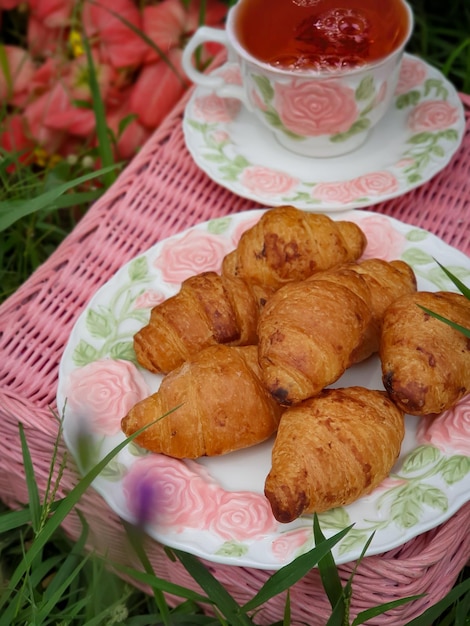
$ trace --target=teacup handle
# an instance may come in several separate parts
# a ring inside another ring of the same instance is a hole
[[[232,61],[233,53],[225,30],[201,25],[198,29],[187,43],[184,49],[182,57],[182,66],[188,77],[192,82],[198,85],[210,88],[220,97],[235,98],[241,100],[246,107],[251,108],[247,99],[243,86],[231,84],[227,83],[221,75],[205,74],[197,70],[194,66],[192,62],[193,55],[196,49],[202,44],[209,41],[219,43],[225,46],[228,50],[229,62]]]

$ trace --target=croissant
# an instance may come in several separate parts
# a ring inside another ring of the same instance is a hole
[[[259,287],[253,287],[236,277],[224,276],[209,271],[191,277],[183,282],[179,292],[152,309],[149,322],[134,335],[134,348],[138,362],[149,371],[156,373],[167,373],[176,368],[202,348],[217,344],[238,345],[251,345],[257,343],[257,322],[260,309],[270,292]]]
[[[260,314],[258,327],[259,357],[263,381],[271,393],[283,404],[288,405],[297,403],[320,392],[323,388],[336,381],[348,367],[372,354],[379,346],[380,328],[384,307],[399,295],[417,289],[413,271],[401,261],[389,263],[380,259],[353,264],[317,274],[304,281],[287,284],[273,294]]]
[[[136,404],[122,420],[121,427],[127,437],[148,423],[157,421],[136,438],[137,443],[152,452],[161,453],[178,458],[197,458],[205,455],[210,456],[220,455],[257,444],[267,439],[276,431],[282,410],[276,401],[271,398],[260,381],[256,346],[236,347],[217,345],[202,350],[194,357],[164,377],[159,390],[154,394]]]
[[[290,522],[304,513],[320,512],[351,503],[377,486],[389,473],[399,455],[404,433],[404,413],[388,398],[387,393],[358,387],[324,390],[321,394],[285,411],[281,419],[272,452],[272,466],[265,482],[265,494],[270,503],[275,518],[281,522]]]
[[[334,221],[326,215],[305,212],[290,206],[283,206],[266,211],[257,223],[242,234],[236,249],[223,259],[222,274],[238,276],[249,282],[263,285],[276,289],[287,282],[303,280],[314,273],[357,259],[362,255],[367,243],[365,235],[355,223],[346,221]]]
[[[470,328],[470,302],[462,294],[447,292],[418,292],[411,295],[401,297],[388,307],[384,317],[380,349],[383,381],[385,388],[395,403],[408,413],[415,415],[438,414],[453,407],[461,398],[470,392],[470,344],[465,335],[422,310],[421,306],[466,328]]]

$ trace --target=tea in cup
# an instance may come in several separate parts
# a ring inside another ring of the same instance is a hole
[[[390,106],[398,79],[404,49],[413,29],[412,11],[405,0],[291,0],[241,0],[228,11],[225,30],[203,26],[199,28],[185,47],[182,61],[185,72],[194,83],[210,88],[220,97],[237,98],[271,131],[282,146],[295,153],[311,157],[328,157],[341,155],[354,150],[363,144],[372,128],[383,118]],[[193,55],[198,46],[208,41],[222,43],[228,50],[228,64],[236,64],[241,74],[241,84],[226,83],[223,76],[200,73],[193,64]]]

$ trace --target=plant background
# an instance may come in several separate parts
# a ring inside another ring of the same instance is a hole
[[[115,180],[120,171],[169,112],[189,86],[179,67],[181,49],[199,23],[220,24],[230,1],[200,0],[79,0],[0,0],[0,303],[10,296],[51,253],[73,228],[89,207]],[[17,602],[15,618],[5,623],[86,623],[107,624],[206,623],[191,600],[185,601],[168,622],[161,599],[142,594],[109,573],[103,563],[84,556],[84,542],[74,546],[57,530],[42,547],[39,560],[44,574],[21,578],[21,585],[28,590],[26,608]],[[407,49],[436,67],[463,92],[470,95],[470,3],[466,0],[428,0],[410,0],[415,16],[415,30]],[[0,524],[0,596],[41,526],[31,524],[31,511],[14,523]],[[65,595],[55,594],[57,605],[54,622],[32,620],[33,608],[45,605],[47,590],[55,572],[44,563],[66,563],[71,554],[81,564]],[[468,594],[451,606],[434,624],[468,624],[470,599]],[[203,49],[198,62],[206,65],[218,49]],[[44,104],[46,93],[51,103],[52,127],[42,124],[48,111]],[[5,520],[12,513],[0,506],[0,520]],[[468,580],[468,568],[464,569],[458,582]],[[84,609],[84,592],[92,591]],[[29,131],[23,127],[24,118],[29,120]],[[46,518],[51,509],[51,504],[44,507]],[[51,189],[61,190],[51,198]]]

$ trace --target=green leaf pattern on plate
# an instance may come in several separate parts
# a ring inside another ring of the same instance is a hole
[[[248,547],[241,543],[234,541],[227,541],[222,544],[222,546],[214,553],[220,556],[222,556],[234,558],[242,556],[248,552]]]
[[[122,359],[136,362],[132,339],[123,327],[124,323],[132,318],[142,324],[147,322],[147,313],[134,307],[135,300],[142,291],[145,284],[151,281],[147,258],[143,256],[135,259],[128,264],[126,278],[115,292],[107,305],[88,309],[86,313],[85,325],[92,339],[96,339],[95,345],[81,338],[71,357],[76,366],[82,367],[96,360],[110,356],[115,359]]]
[[[343,554],[362,545],[374,531],[386,529],[390,524],[406,529],[414,526],[419,523],[427,506],[439,512],[445,512],[448,508],[448,499],[444,491],[439,488],[438,484],[451,485],[462,480],[470,473],[470,458],[462,455],[446,456],[432,445],[422,445],[415,449],[405,458],[400,472],[391,474],[390,478],[395,484],[378,497],[376,507],[379,520],[368,519],[363,527],[352,529],[339,545],[339,554]],[[340,507],[319,515],[322,529],[336,531],[350,524],[350,516],[344,508]],[[384,513],[388,506],[389,512]],[[430,485],[428,480],[433,479]]]

